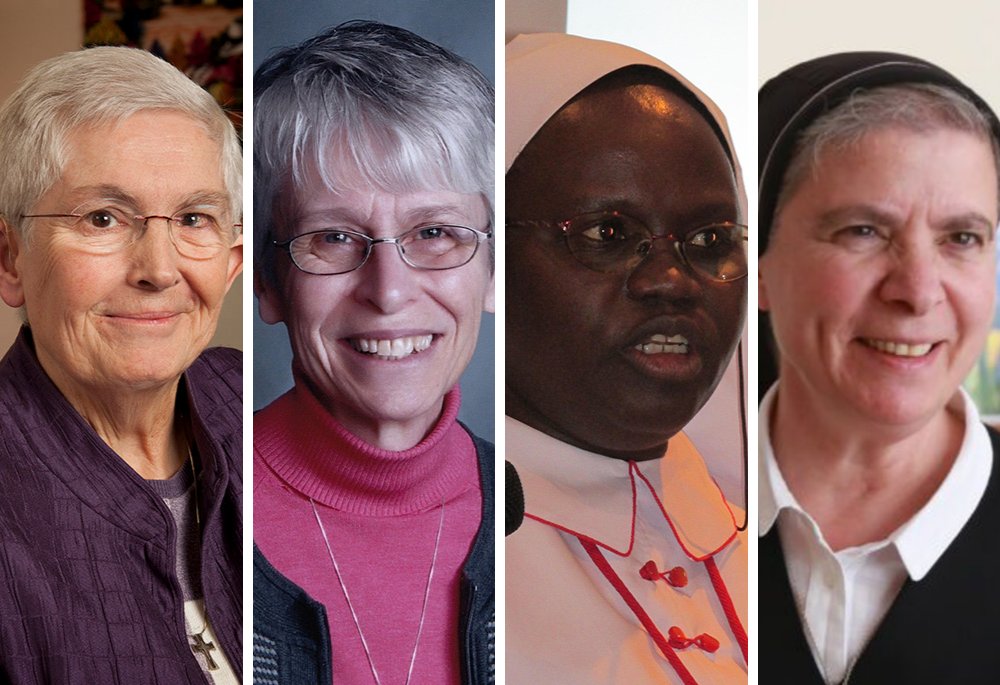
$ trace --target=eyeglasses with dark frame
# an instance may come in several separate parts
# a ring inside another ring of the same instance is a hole
[[[181,255],[194,259],[210,259],[234,244],[242,229],[242,223],[231,224],[236,230],[232,232],[224,230],[217,219],[209,213],[192,211],[179,213],[173,216],[157,215],[134,215],[115,208],[104,208],[84,213],[19,215],[21,219],[46,218],[76,219],[69,228],[77,238],[82,249],[97,254],[110,254],[126,248],[135,242],[146,231],[149,219],[164,219],[168,225],[168,232],[175,247]]]
[[[577,216],[566,221],[519,220],[507,221],[506,226],[532,226],[555,227],[561,229],[569,252],[584,266],[598,272],[621,273],[631,271],[649,254],[656,240],[668,240],[673,244],[683,263],[699,274],[715,281],[730,282],[746,277],[748,272],[748,226],[739,223],[721,222],[697,227],[680,234],[655,235],[643,221],[619,212],[596,212]]]
[[[308,232],[285,241],[271,241],[274,246],[288,251],[294,265],[303,272],[316,275],[336,275],[354,271],[366,263],[374,246],[381,243],[394,244],[404,262],[414,268],[424,270],[445,270],[460,267],[470,262],[477,252],[480,244],[493,236],[489,227],[484,231],[458,225],[432,224],[413,228],[393,238],[374,238],[356,231],[337,229],[325,229]]]

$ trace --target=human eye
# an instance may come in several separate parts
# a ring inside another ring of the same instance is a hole
[[[411,234],[414,239],[421,240],[437,240],[449,237],[449,233],[444,225],[430,225],[416,228]]]
[[[944,238],[944,242],[947,247],[957,252],[964,253],[978,253],[983,251],[990,241],[989,235],[977,230],[957,230],[948,233]]]
[[[200,212],[184,212],[174,217],[173,220],[177,225],[184,228],[201,229],[211,229],[218,226],[218,222],[215,217],[209,214]]]
[[[851,251],[858,252],[876,249],[880,246],[885,244],[889,239],[888,235],[879,227],[869,224],[860,223],[845,226],[837,230],[833,236],[833,242]]]
[[[713,226],[700,229],[687,237],[686,242],[692,246],[707,249],[718,248],[725,240],[721,230]]]
[[[129,228],[129,219],[119,210],[111,208],[103,208],[83,213],[78,220],[78,229],[86,235],[92,235],[103,234]]]
[[[335,246],[340,245],[347,246],[359,240],[348,232],[336,231],[325,231],[315,235],[315,239],[327,246]]]
[[[581,218],[576,229],[579,236],[595,243],[612,243],[629,240],[637,232],[631,221],[620,215],[609,214],[600,216]]]

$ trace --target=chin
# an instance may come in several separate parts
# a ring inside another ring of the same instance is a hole
[[[168,383],[174,382],[182,375],[189,365],[176,362],[165,364],[160,360],[151,362],[147,360],[140,360],[130,364],[124,363],[113,372],[118,381],[118,384],[130,386],[136,389],[153,388]]]
[[[883,392],[867,396],[861,401],[855,404],[855,412],[870,422],[881,424],[887,428],[919,430],[943,410],[951,395],[938,402],[928,401],[929,396],[914,390],[904,392]]]

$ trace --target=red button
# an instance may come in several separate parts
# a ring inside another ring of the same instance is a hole
[[[681,567],[677,566],[667,572],[666,577],[667,582],[672,586],[677,587],[685,587],[688,583],[688,578],[685,570]]]
[[[702,650],[709,652],[714,652],[719,648],[720,644],[717,639],[708,634],[703,634],[694,639],[696,643]]]

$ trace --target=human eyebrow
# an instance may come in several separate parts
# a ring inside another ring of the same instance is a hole
[[[820,234],[837,230],[849,225],[857,225],[868,224],[876,226],[891,227],[896,225],[902,220],[897,214],[869,205],[850,205],[832,209],[820,214],[815,224],[815,228]]]
[[[229,204],[229,197],[224,193],[213,191],[198,191],[188,196],[185,200],[178,204],[179,207],[214,208],[227,209]]]
[[[970,212],[951,217],[942,223],[939,229],[942,232],[949,232],[975,230],[984,231],[990,241],[994,238],[997,226],[995,222],[981,214],[977,212]]]
[[[452,203],[445,203],[441,204],[428,205],[415,208],[407,212],[405,216],[405,223],[415,226],[426,223],[440,223],[445,224],[457,222],[462,223],[469,223],[471,218],[467,209]]]
[[[99,202],[112,202],[127,206],[132,209],[137,209],[139,204],[137,199],[121,187],[112,185],[94,185],[75,188],[68,194],[69,198],[79,206],[90,203]]]

